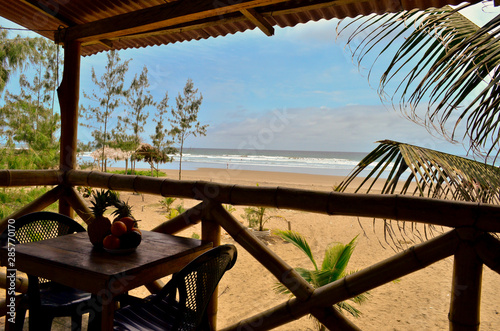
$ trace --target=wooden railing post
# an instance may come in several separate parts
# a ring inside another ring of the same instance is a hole
[[[205,213],[202,217],[201,228],[202,234],[201,236],[202,240],[210,241],[213,243],[213,247],[219,246],[221,239],[221,228],[219,224],[213,221],[210,213]],[[216,330],[217,322],[218,300],[218,286],[214,292],[211,300],[208,306],[206,311],[212,330]]]
[[[75,169],[76,165],[77,142],[78,120],[79,95],[80,75],[81,46],[80,42],[74,41],[65,42],[64,49],[64,65],[63,78],[57,91],[60,105],[61,119],[60,157],[60,169],[64,171]],[[59,205],[59,213],[72,217],[73,211],[69,203],[65,200],[60,200]]]
[[[474,248],[471,242],[474,235],[473,230],[465,232],[461,232],[461,238],[463,238],[455,254],[453,272],[452,288],[449,317],[449,331],[466,331],[479,330],[480,320],[480,302],[483,265]],[[469,236],[464,239],[464,234]]]

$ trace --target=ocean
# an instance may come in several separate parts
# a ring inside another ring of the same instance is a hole
[[[230,149],[195,148],[186,148],[183,153],[182,170],[195,170],[201,168],[210,168],[266,171],[300,173],[325,175],[346,176],[354,169],[359,162],[368,153],[352,152],[303,151],[279,150],[252,150]],[[178,169],[179,163],[179,157],[174,155],[174,162],[160,165],[160,169]],[[108,166],[115,167],[125,167],[125,161],[109,161]],[[91,161],[90,153],[85,153],[79,156],[82,161]],[[151,167],[145,162],[138,162],[136,167],[149,169]]]

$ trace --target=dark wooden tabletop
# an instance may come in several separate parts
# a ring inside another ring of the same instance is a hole
[[[125,277],[120,291],[125,291],[155,280],[178,271],[192,259],[203,252],[212,247],[212,243],[190,238],[186,238],[149,231],[143,231],[142,242],[133,252],[126,254],[112,254],[103,250],[98,250],[93,247],[89,240],[86,232],[71,234],[47,240],[16,245],[15,255],[16,259],[16,269],[31,274],[50,279],[63,284],[93,293],[97,293],[108,285],[110,281]],[[0,259],[3,266],[7,261],[7,250],[3,248],[0,254]]]
[[[94,248],[91,243],[86,232],[72,234],[41,241],[15,245],[15,269],[23,272],[55,281],[61,284],[87,291],[101,298],[101,317],[100,330],[112,330],[115,305],[113,298],[134,288],[151,283],[156,280],[180,270],[194,258],[212,247],[212,243],[194,239],[147,231],[142,231],[142,243],[131,253],[118,255]],[[4,246],[0,251],[0,261],[2,265],[8,265],[8,248]]]

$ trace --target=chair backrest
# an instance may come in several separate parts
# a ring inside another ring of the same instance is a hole
[[[18,243],[22,243],[33,242],[47,239],[51,239],[59,236],[77,232],[86,232],[85,228],[69,217],[58,213],[44,211],[40,211],[24,215],[15,220],[15,236]]]
[[[174,330],[191,330],[201,324],[208,304],[220,280],[226,271],[232,268],[236,261],[237,257],[236,246],[228,244],[216,247],[202,254],[192,261],[176,274],[172,278],[169,282],[158,294],[155,299],[168,301],[176,299],[178,303],[179,310],[176,323]]]
[[[15,233],[15,243],[21,243],[34,242],[47,239],[51,239],[62,235],[87,231],[81,225],[69,217],[61,214],[45,211],[41,211],[24,215],[16,219],[14,223]],[[7,236],[8,228],[2,235],[1,243],[5,244]],[[39,282],[41,283],[48,282],[45,279],[39,278]]]

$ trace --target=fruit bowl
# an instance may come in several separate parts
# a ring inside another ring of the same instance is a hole
[[[134,251],[140,244],[142,239],[142,235],[139,229],[135,228],[128,228],[120,221],[115,221],[111,227],[111,233],[104,238],[103,243],[103,248],[108,252],[116,254],[125,254]]]
[[[127,203],[119,199],[117,193],[109,190],[106,191],[102,190],[93,193],[92,205],[91,209],[94,217],[90,222],[87,230],[89,238],[93,245],[99,249],[105,248],[104,250],[113,254],[126,254],[135,250],[137,246],[141,243],[142,235],[141,231],[137,228],[138,222],[131,214],[131,206]],[[112,223],[109,218],[104,216],[104,211],[109,207],[114,207],[117,209],[111,214],[116,216]]]

